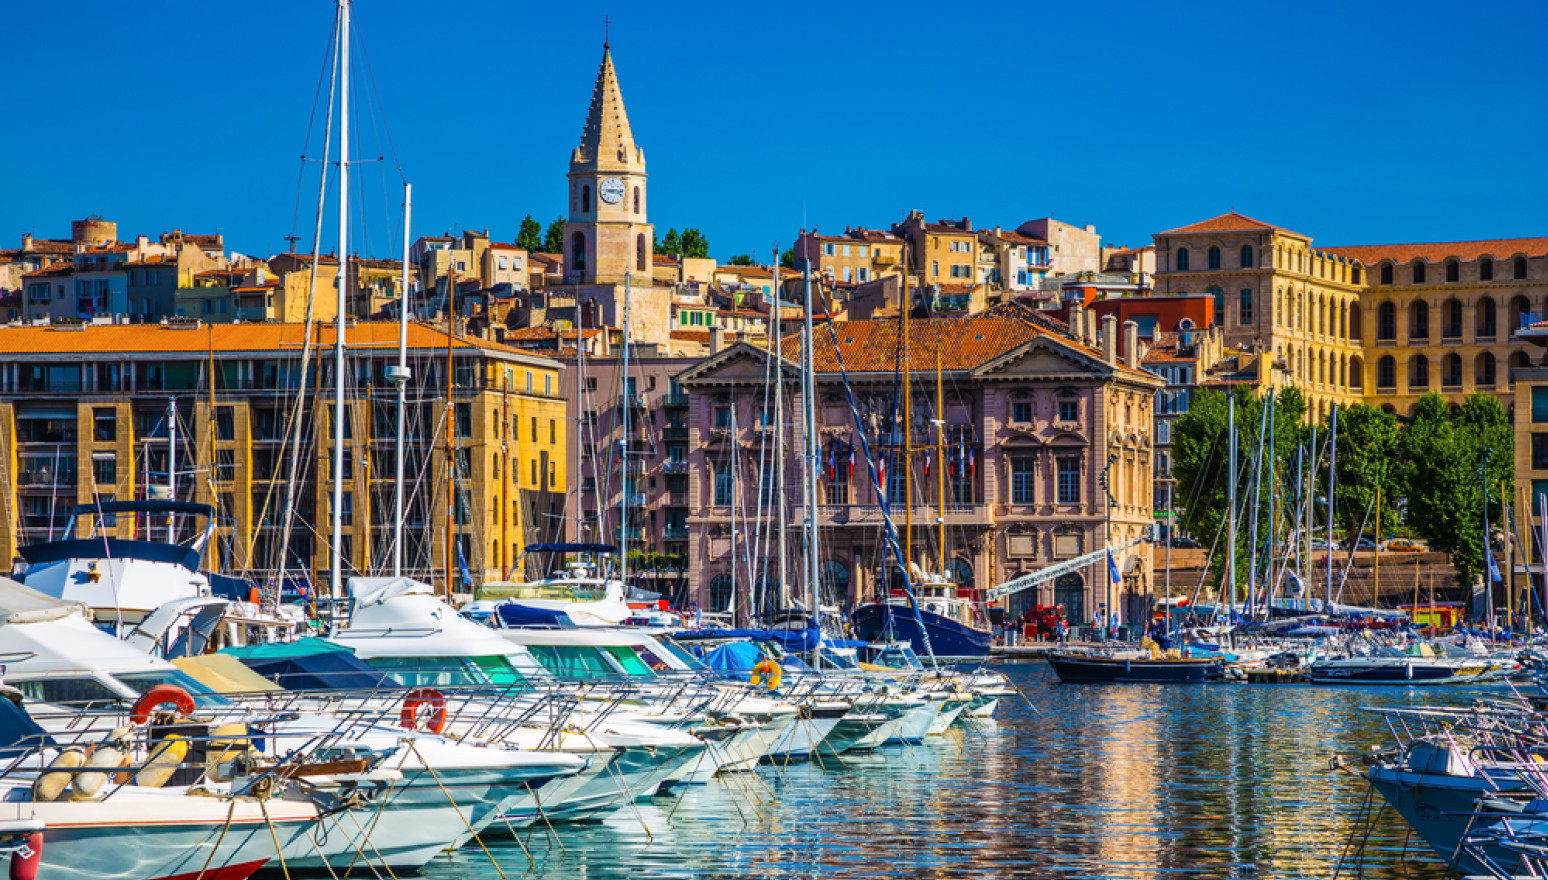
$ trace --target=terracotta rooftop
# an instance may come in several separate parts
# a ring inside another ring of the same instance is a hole
[[[922,227],[925,232],[934,234],[968,236],[976,236],[976,232],[964,229],[956,226],[939,223],[925,223]]]
[[[1209,232],[1241,232],[1274,231],[1282,232],[1304,238],[1308,237],[1283,228],[1247,217],[1234,211],[1196,223],[1164,231],[1158,234],[1164,235]]]
[[[1007,242],[1018,244],[1047,245],[1048,241],[1023,234],[1014,230],[1002,230],[996,234],[993,230],[982,230],[982,232]]]
[[[517,251],[524,250],[513,243],[491,242],[487,245],[489,249],[498,250]]]
[[[69,262],[60,262],[23,274],[23,279],[60,276],[61,277],[71,275],[74,270],[74,264]]]
[[[1177,333],[1164,333],[1158,335],[1142,360],[1146,364],[1189,363],[1194,363],[1198,359],[1196,355],[1179,354],[1179,338]]]
[[[273,352],[300,356],[305,324],[295,323],[256,323],[252,324],[169,325],[124,324],[92,325],[77,329],[64,330],[48,327],[0,327],[0,351],[13,355],[113,353],[134,354],[208,354],[211,350],[223,352]],[[399,326],[394,322],[360,322],[346,330],[346,344],[387,348],[397,345]],[[445,349],[445,331],[417,322],[408,326],[408,347],[412,349]],[[454,336],[454,349],[477,349],[513,353],[519,350],[481,339]],[[317,325],[314,345],[330,347],[335,337],[332,326]]]
[[[1468,241],[1334,247],[1319,250],[1356,260],[1368,266],[1388,259],[1400,264],[1422,259],[1435,264],[1451,257],[1471,262],[1487,255],[1500,260],[1520,254],[1530,257],[1548,255],[1548,237]]]
[[[177,258],[161,254],[146,255],[142,260],[132,260],[125,263],[125,267],[131,267],[151,265],[165,265],[175,263]]]
[[[27,251],[37,253],[54,253],[71,254],[75,249],[74,241],[68,240],[33,239]]]

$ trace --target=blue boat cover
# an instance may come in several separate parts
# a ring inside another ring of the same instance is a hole
[[[752,641],[772,641],[781,645],[789,653],[805,653],[816,649],[823,642],[820,628],[814,622],[803,630],[704,629],[674,633],[673,637],[679,640],[742,639]]]
[[[46,746],[51,747],[56,744],[47,733],[20,706],[8,699],[0,698],[0,758],[10,759],[24,756],[28,751]]]
[[[713,670],[726,673],[749,673],[758,663],[766,658],[762,651],[755,645],[747,641],[738,641],[722,645],[707,653],[704,659],[706,664]]]
[[[359,690],[398,689],[399,685],[358,659],[350,649],[315,638],[304,638],[291,643],[228,648],[223,651],[234,656],[255,672],[283,687],[292,690],[323,690],[334,689]]]
[[[515,602],[507,602],[497,606],[497,612],[504,626],[516,628],[527,627],[561,628],[568,629],[577,628],[574,622],[563,610],[522,605]]]

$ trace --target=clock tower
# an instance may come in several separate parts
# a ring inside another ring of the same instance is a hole
[[[604,44],[604,52],[580,143],[572,153],[568,175],[569,205],[564,257],[565,283],[576,285],[622,285],[628,272],[635,287],[651,285],[653,229],[647,220],[647,177],[642,149],[635,145],[608,44]]]

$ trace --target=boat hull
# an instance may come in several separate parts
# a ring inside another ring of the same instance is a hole
[[[1448,663],[1427,662],[1422,659],[1410,661],[1395,658],[1391,661],[1379,660],[1367,662],[1333,661],[1312,664],[1306,668],[1307,676],[1315,684],[1349,684],[1397,686],[1451,684],[1477,680],[1476,672]]]
[[[1220,678],[1224,672],[1221,661],[1214,659],[1124,659],[1105,657],[1055,654],[1049,658],[1050,665],[1062,683],[1198,683]]]
[[[989,655],[993,638],[992,633],[966,626],[949,618],[922,609],[918,609],[918,618],[924,622],[923,634],[912,609],[881,602],[863,604],[854,612],[853,621],[856,638],[869,642],[891,640],[907,641],[919,657],[928,658],[932,652],[937,660],[962,661],[981,661]],[[927,649],[925,635],[929,642]]]

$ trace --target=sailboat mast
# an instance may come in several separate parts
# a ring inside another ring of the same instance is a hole
[[[1334,492],[1336,480],[1336,449],[1338,404],[1334,403],[1330,417],[1330,437],[1329,441],[1330,453],[1329,473],[1326,497],[1328,538],[1327,539],[1328,551],[1326,565],[1326,592],[1324,613],[1333,614],[1333,558],[1334,536]]]
[[[619,581],[627,592],[627,507],[629,484],[629,457],[630,409],[633,403],[631,389],[629,384],[630,316],[632,272],[625,272],[621,371],[622,401],[620,420],[621,435],[620,444],[620,461],[621,465],[619,510],[620,520],[618,531],[619,551]],[[733,541],[732,569],[735,567],[735,542]]]
[[[808,463],[806,474],[808,508],[806,512],[806,569],[809,610],[815,611],[820,602],[818,579],[818,530],[817,525],[818,491],[817,472],[819,457],[817,436],[813,339],[813,302],[810,271],[811,266],[809,258],[803,265],[804,306],[805,316],[803,328],[803,374],[806,387],[804,397],[804,414]]]
[[[404,182],[403,244],[400,287],[399,344],[397,373],[390,377],[397,386],[396,415],[396,460],[394,482],[394,520],[392,569],[394,577],[402,577],[404,526],[404,478],[405,458],[406,385],[410,375],[407,360],[407,341],[409,298],[409,264],[411,197],[411,184]]]
[[[455,271],[449,267],[447,281],[446,314],[446,357],[445,364],[446,394],[445,433],[444,438],[447,467],[445,533],[445,557],[446,595],[448,599],[454,592],[454,568],[456,561],[453,554],[457,552],[455,524],[457,466],[455,445],[456,409],[453,393],[454,363],[453,358],[455,309],[454,305]]]
[[[350,126],[349,93],[350,69],[350,0],[340,0],[340,124],[338,246],[338,270],[336,281],[335,399],[334,404],[330,566],[330,598],[338,598],[342,592],[342,529],[345,392],[345,321],[347,309],[348,224]]]
[[[779,250],[777,245],[774,250],[772,290],[774,294],[772,339],[774,358],[774,415],[773,422],[775,434],[774,472],[774,500],[777,510],[776,542],[777,548],[777,575],[781,599],[781,608],[789,606],[789,587],[787,551],[787,515],[784,486],[785,463],[783,401],[782,312],[779,278]]]
[[[167,412],[168,428],[168,500],[176,501],[176,481],[177,465],[176,454],[177,422],[176,397],[168,397],[168,408]],[[176,543],[175,514],[168,514],[168,543]],[[55,470],[57,482],[58,467],[56,462]]]
[[[1229,607],[1234,609],[1236,601],[1235,569],[1236,561],[1237,465],[1237,438],[1235,430],[1235,397],[1233,393],[1228,399],[1228,473],[1227,477],[1228,507],[1227,575],[1221,598],[1229,591]]]
[[[912,539],[912,479],[911,456],[912,451],[911,432],[912,419],[911,414],[911,369],[909,347],[911,301],[908,290],[907,248],[905,246],[902,291],[900,299],[901,323],[902,373],[903,450],[901,466],[904,477],[904,490],[905,526],[903,540],[903,556],[901,563],[905,569],[913,562],[911,545]]]
[[[937,462],[938,502],[937,520],[938,530],[938,551],[937,574],[944,574],[946,570],[946,525],[945,521],[946,489],[944,461],[944,432],[946,425],[943,401],[943,387],[940,346],[937,341],[936,354],[936,398],[935,405],[936,415],[937,437],[935,457]],[[958,466],[966,467],[964,463]]]

